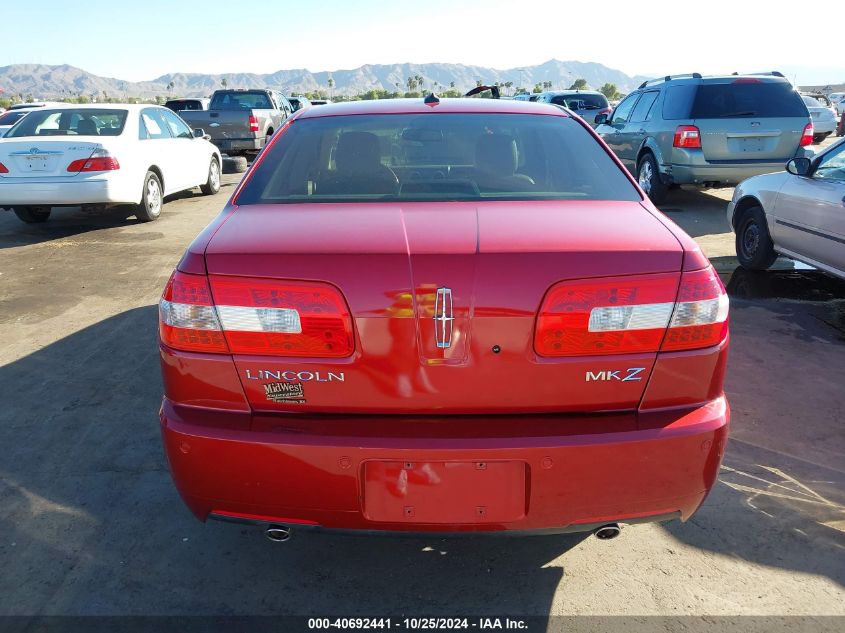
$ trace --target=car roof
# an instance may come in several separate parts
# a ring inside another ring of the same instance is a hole
[[[581,90],[572,89],[568,90],[552,91],[547,91],[542,94],[555,96],[566,95],[583,94],[596,95],[600,95],[604,96],[602,92],[591,90]]]
[[[297,117],[301,119],[329,116],[380,114],[483,113],[535,114],[545,114],[555,116],[568,116],[564,111],[556,106],[516,100],[510,100],[475,98],[444,98],[436,105],[425,104],[423,98],[398,98],[400,99],[367,100],[326,104],[318,108],[305,110]]]
[[[139,112],[144,109],[149,108],[158,108],[165,109],[163,106],[155,104],[123,104],[109,103],[105,104],[97,103],[91,103],[87,104],[59,104],[44,108],[39,108],[39,110],[49,111],[56,110],[111,110],[120,111]]]

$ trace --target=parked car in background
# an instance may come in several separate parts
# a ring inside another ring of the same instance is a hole
[[[803,157],[794,158],[787,163],[786,171],[753,177],[741,183],[736,189],[727,210],[727,218],[736,235],[736,249],[738,260],[743,267],[755,270],[764,270],[771,266],[779,254],[798,260],[845,279],[845,148],[844,139],[811,158]]]
[[[291,528],[445,532],[590,531],[605,539],[618,534],[618,523],[691,518],[716,480],[727,439],[729,412],[723,391],[728,338],[728,298],[716,272],[691,238],[658,211],[584,121],[555,106],[500,99],[446,99],[428,98],[362,101],[306,109],[270,143],[217,219],[190,245],[160,299],[160,350],[165,392],[159,420],[171,474],[183,499],[197,517],[264,524],[271,539],[285,540]]]
[[[28,223],[44,222],[49,218],[53,207],[70,206],[108,206],[124,204],[136,204],[135,216],[142,221],[154,221],[161,213],[164,196],[198,186],[208,195],[219,192],[222,160],[219,151],[202,137],[201,131],[192,131],[180,117],[166,108],[148,105],[92,105],[40,109],[30,112],[0,140],[0,207],[11,207],[21,220]]]
[[[322,105],[331,104],[333,100],[327,99],[313,99],[311,100],[310,101],[311,105]]]
[[[301,96],[291,96],[287,98],[290,103],[294,112],[306,107],[311,106],[312,103],[307,97],[299,95]]]
[[[569,90],[565,91],[545,92],[537,96],[536,103],[548,103],[565,107],[579,115],[592,127],[596,126],[595,119],[598,114],[610,114],[612,110],[605,95],[596,91],[584,91]]]
[[[19,109],[9,110],[0,115],[0,137],[3,137],[14,124],[36,108],[32,108],[28,109],[24,108],[17,108]]]
[[[185,111],[203,111],[209,109],[210,99],[206,98],[182,98],[178,99],[172,99],[165,102],[163,106],[177,113]]]
[[[258,90],[228,89],[213,92],[207,112],[188,110],[179,113],[192,128],[203,129],[222,153],[234,156],[256,153],[264,147],[275,132],[293,112],[292,106],[282,94],[276,91],[264,89]]]
[[[807,107],[788,81],[780,73],[705,77],[695,73],[689,75],[669,76],[644,82],[619,103],[610,115],[596,115],[596,131],[637,178],[640,185],[655,203],[663,202],[670,186],[684,184],[715,186],[733,185],[753,175],[782,170],[785,163],[813,142],[814,130]]]
[[[801,97],[807,107],[810,114],[814,129],[813,141],[817,143],[821,142],[836,130],[838,119],[836,111],[832,106],[830,101],[824,95],[810,95],[802,94]]]
[[[537,100],[539,93],[531,93],[523,92],[513,96],[513,99],[519,101],[528,101],[533,102]]]
[[[838,116],[841,116],[845,111],[845,104],[842,103],[845,98],[845,92],[835,92],[827,95],[828,100],[829,99],[836,111]]]

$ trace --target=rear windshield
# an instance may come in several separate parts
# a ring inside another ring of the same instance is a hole
[[[258,164],[236,201],[238,205],[280,203],[379,201],[404,200],[449,201],[491,199],[543,200],[548,199],[616,200],[641,200],[629,179],[593,137],[579,123],[567,117],[517,114],[450,114],[343,115],[339,116],[297,119]]]
[[[40,110],[31,112],[10,130],[5,138],[13,138],[37,136],[118,136],[123,130],[127,116],[127,110],[99,109],[66,109],[62,110]]]
[[[609,107],[608,101],[603,95],[583,94],[573,94],[571,95],[559,95],[552,97],[550,101],[552,104],[564,106],[572,110],[580,110],[605,109]]]
[[[13,124],[25,116],[29,111],[10,111],[0,115],[0,126],[8,126]]]
[[[730,83],[707,83],[699,85],[693,104],[690,119],[705,119],[739,117],[769,118],[778,117],[808,117],[808,112],[801,98],[791,85],[785,82],[747,82],[740,80]]]
[[[193,111],[202,110],[202,103],[197,100],[182,100],[178,101],[169,101],[164,104],[165,107],[175,112],[184,111]]]
[[[218,92],[213,95],[210,105],[210,109],[219,110],[265,109],[272,109],[272,104],[267,94],[260,91],[239,91],[237,92]]]

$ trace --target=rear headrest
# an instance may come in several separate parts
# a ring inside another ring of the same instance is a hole
[[[88,119],[81,119],[77,124],[76,130],[78,135],[98,135],[98,129],[96,124],[92,120]]]
[[[514,174],[518,166],[518,156],[516,142],[512,136],[503,134],[485,134],[479,138],[476,147],[476,166],[485,170],[496,174],[509,176]]]
[[[369,132],[352,131],[343,133],[339,138],[335,153],[335,161],[338,171],[345,172],[367,171],[372,170],[380,165],[380,146],[378,137],[374,134]]]

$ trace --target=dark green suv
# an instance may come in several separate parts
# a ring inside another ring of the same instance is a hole
[[[643,189],[656,204],[663,200],[670,186],[680,184],[711,186],[734,185],[751,176],[782,170],[787,160],[803,153],[801,148],[813,142],[813,128],[809,113],[800,96],[782,74],[775,72],[759,75],[736,75],[704,77],[698,74],[665,77],[645,82],[621,101],[610,115],[602,114],[595,117],[596,131],[636,177]]]

